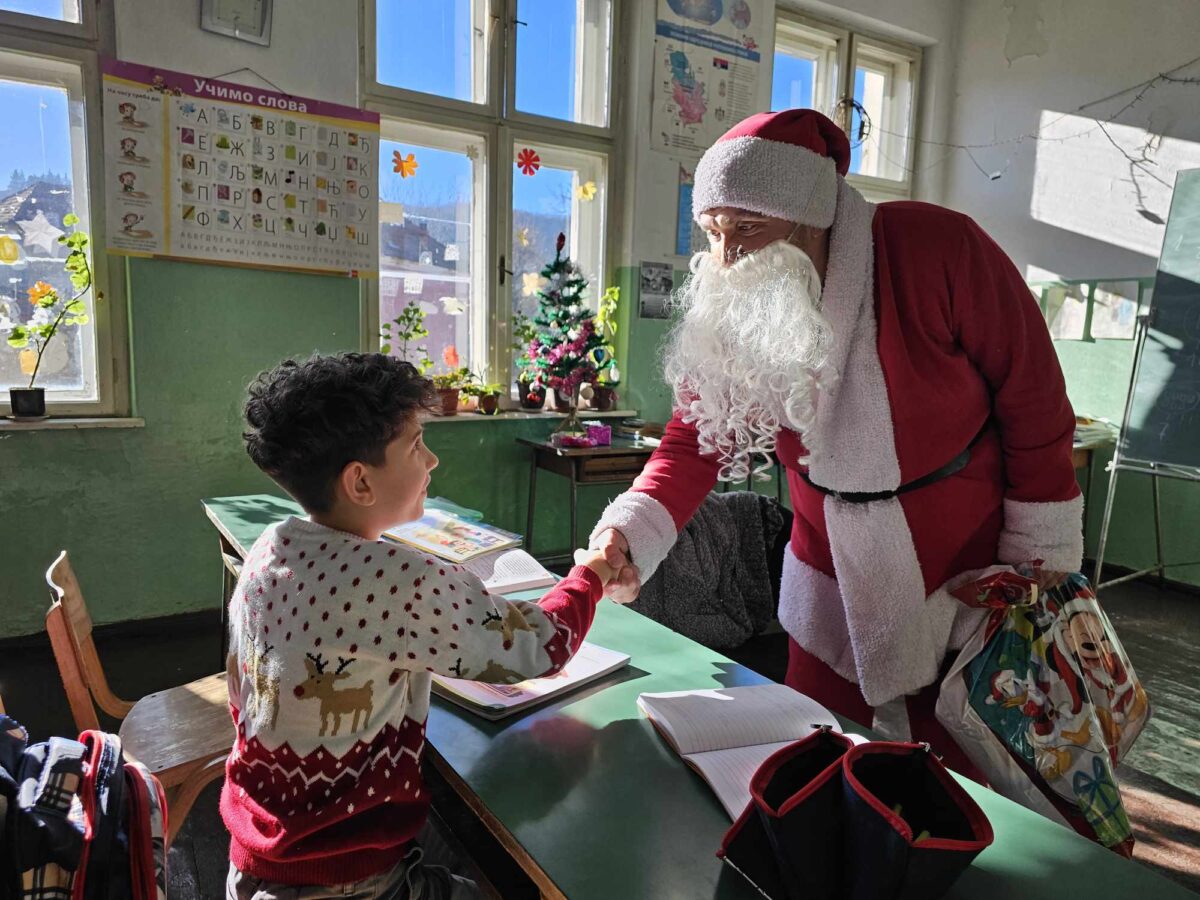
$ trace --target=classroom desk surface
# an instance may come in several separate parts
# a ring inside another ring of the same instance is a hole
[[[630,666],[559,700],[505,722],[488,722],[434,697],[426,730],[432,761],[547,896],[573,898],[758,898],[745,881],[713,856],[730,821],[711,790],[661,739],[635,707],[641,692],[723,687],[765,682],[758,674],[634,612],[603,600],[588,640],[631,654]],[[1192,893],[969,781],[965,785],[987,814],[995,830],[995,839],[946,896],[973,900],[1087,897],[1191,898]],[[248,548],[265,526],[296,509],[292,503],[261,495],[204,501],[207,514],[235,547]]]

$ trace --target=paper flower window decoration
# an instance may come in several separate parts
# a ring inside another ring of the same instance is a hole
[[[530,148],[524,148],[518,154],[516,163],[524,175],[531,176],[535,174],[541,166],[541,161],[539,156],[535,151]]]
[[[413,153],[409,153],[406,157],[402,157],[399,151],[393,151],[393,171],[400,174],[402,178],[414,177],[419,166]]]

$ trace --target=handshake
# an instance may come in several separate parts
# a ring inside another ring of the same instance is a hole
[[[585,566],[594,572],[605,587],[605,594],[618,603],[625,604],[635,601],[640,590],[640,574],[638,568],[631,561],[628,543],[622,533],[610,528],[600,533],[596,538],[592,547],[576,550],[574,554],[575,564]]]

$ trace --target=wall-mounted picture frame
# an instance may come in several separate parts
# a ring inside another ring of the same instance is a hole
[[[200,0],[200,26],[203,30],[264,46],[270,46],[273,0]]]

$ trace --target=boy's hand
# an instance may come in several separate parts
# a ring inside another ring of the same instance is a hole
[[[599,549],[577,549],[574,554],[575,564],[587,567],[599,578],[603,586],[607,586],[617,573],[606,559],[604,551]]]

